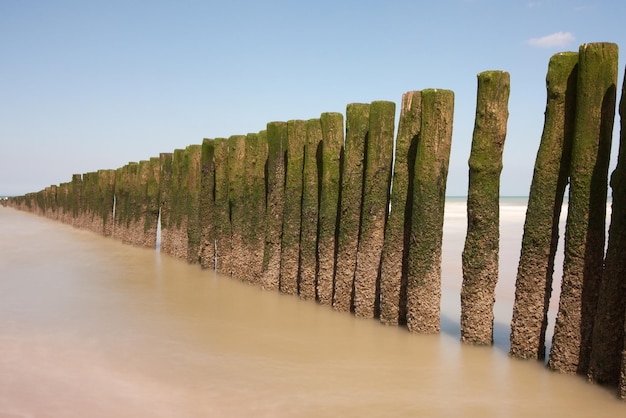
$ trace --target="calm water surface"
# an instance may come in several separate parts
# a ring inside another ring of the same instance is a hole
[[[442,334],[437,336],[410,335],[405,329],[385,326],[292,297],[265,291],[211,273],[150,250],[136,248],[36,216],[0,207],[0,417],[385,417],[422,416],[445,417],[487,417],[570,416],[617,417],[626,415],[626,404],[617,400],[614,391],[588,384],[581,378],[554,374],[539,363],[508,359],[508,330],[526,201],[502,201],[501,278],[497,291],[495,348],[463,347],[459,342],[459,292],[461,280],[460,256],[465,234],[465,200],[448,200],[444,240]]]

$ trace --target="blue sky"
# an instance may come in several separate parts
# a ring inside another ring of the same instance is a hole
[[[455,91],[454,129],[447,195],[467,194],[467,167],[475,114],[477,73],[487,70],[503,70],[511,73],[510,111],[501,182],[501,195],[527,195],[542,129],[546,98],[545,75],[550,56],[560,51],[577,50],[582,43],[607,41],[626,49],[626,2],[606,0],[503,1],[499,0],[385,1],[185,1],[60,1],[0,0],[0,195],[22,194],[71,180],[72,174],[115,168],[211,138],[262,131],[268,121],[312,118],[330,110],[344,113],[347,103],[389,99],[399,105],[403,92],[428,88],[443,88]],[[624,59],[620,57],[618,95],[624,74]]]

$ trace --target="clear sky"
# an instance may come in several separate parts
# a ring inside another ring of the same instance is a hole
[[[240,1],[177,1],[0,0],[0,195],[19,195],[71,180],[71,175],[118,167],[213,138],[261,131],[269,121],[313,118],[328,110],[344,113],[347,103],[389,99],[399,105],[403,92],[428,88],[443,88],[455,91],[454,129],[447,195],[467,194],[467,167],[475,114],[477,73],[487,70],[503,70],[511,73],[510,111],[501,182],[501,195],[527,195],[543,125],[546,98],[545,77],[549,57],[558,52],[578,49],[583,42],[616,42],[624,52],[620,55],[618,101],[624,74],[626,1],[618,0],[428,0]],[[616,120],[615,139],[620,131]]]

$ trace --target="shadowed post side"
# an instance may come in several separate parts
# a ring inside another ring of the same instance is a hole
[[[620,385],[620,365],[623,373],[626,363],[622,364],[622,350],[626,350],[624,335],[626,308],[626,155],[626,84],[622,84],[622,92],[619,109],[621,123],[619,148],[617,165],[611,176],[612,200],[612,208],[607,251],[605,259],[603,276],[600,288],[592,338],[592,347],[590,365],[588,375],[591,381],[613,385]],[[621,385],[622,397],[626,397],[626,380],[622,378]]]
[[[229,205],[229,188],[228,165],[228,140],[224,138],[215,138],[215,151],[214,155],[215,163],[215,192],[213,220],[215,227],[215,264],[216,272],[225,275],[230,275],[232,270],[231,257],[231,229]]]
[[[510,347],[510,356],[523,359],[543,359],[545,355],[545,336],[547,325],[547,316],[553,281],[554,262],[559,236],[559,223],[564,194],[568,181],[576,100],[576,85],[578,62],[578,53],[567,52],[553,55],[550,60],[546,78],[547,98],[544,127],[535,163],[533,178],[530,190],[524,228],[521,253],[517,273],[515,299],[511,324]]]
[[[231,235],[231,276],[240,280],[246,281],[250,282],[251,278],[246,276],[246,267],[245,263],[243,238],[245,226],[244,211],[245,159],[246,136],[240,135],[235,135],[228,138],[228,199],[230,211]]]
[[[461,340],[466,343],[489,345],[493,344],[493,308],[495,300],[495,287],[498,281],[499,227],[499,202],[500,176],[502,168],[502,154],[505,142],[508,116],[508,101],[510,90],[510,78],[508,73],[500,71],[488,71],[479,74],[475,124],[469,161],[469,181],[467,205],[467,233],[462,258],[463,281],[461,292]]]
[[[244,224],[243,231],[243,254],[245,274],[248,280],[254,283],[260,284],[261,280],[265,242],[265,235],[261,232],[265,230],[266,203],[265,178],[265,165],[267,157],[267,138],[266,131],[262,131],[257,134],[251,133],[247,135],[245,145],[245,163],[244,213],[243,220]]]
[[[302,212],[303,169],[306,134],[305,120],[289,120],[287,126],[288,145],[287,150],[283,215],[281,256],[280,291],[289,294],[297,294],[298,290],[299,256],[300,250],[300,236]]]
[[[417,91],[403,93],[395,151],[395,161],[393,171],[393,183],[390,201],[390,212],[387,220],[381,266],[381,277],[380,290],[381,296],[380,319],[383,324],[398,324],[406,322],[406,260],[408,255],[407,228],[410,232],[412,215],[412,197],[413,190],[408,187],[413,184],[412,180],[416,146],[420,130],[421,110],[421,92]]]
[[[318,161],[318,151],[321,147],[322,140],[321,119],[310,119],[305,122],[306,138],[303,172],[302,216],[300,250],[300,281],[298,285],[298,293],[302,299],[315,299],[316,293],[317,236],[318,222],[319,194]]]
[[[419,138],[417,145],[414,169],[412,219],[408,253],[407,292],[407,310],[406,319],[408,331],[427,334],[438,333],[440,329],[441,267],[441,252],[446,185],[452,136],[454,105],[454,94],[451,90],[428,89],[421,91],[421,116]]]
[[[284,200],[285,164],[285,154],[287,150],[287,122],[269,122],[267,126],[267,135],[268,151],[266,177],[267,191],[267,200],[265,232],[265,244],[262,281],[263,288],[270,290],[278,290],[280,283],[280,268],[282,231]]]
[[[358,245],[357,260],[354,282],[354,312],[358,317],[372,318],[378,316],[379,304],[379,293],[378,282],[384,237],[385,225],[388,207],[393,155],[393,145],[395,129],[395,103],[384,101],[375,101],[370,104],[369,125],[369,132],[366,150],[362,203],[362,214]]]
[[[591,349],[591,339],[600,283],[602,275],[605,238],[605,226],[608,168],[616,99],[618,48],[614,43],[583,44],[579,49],[576,114],[571,162],[568,213],[566,224],[563,274],[559,306],[548,365],[551,369],[565,373],[587,374]]]
[[[213,214],[215,209],[214,201],[215,185],[215,162],[214,158],[215,148],[215,143],[212,139],[204,138],[201,147],[201,173],[199,203],[200,235],[199,261],[202,268],[214,270],[215,264],[215,227]]]
[[[340,311],[350,311],[352,306],[354,276],[356,267],[362,200],[365,151],[369,127],[370,104],[348,104],[346,111],[346,130],[345,145],[343,155],[341,181],[341,205],[337,246],[337,256],[333,302],[333,307]]]
[[[317,251],[318,257],[316,296],[319,302],[326,305],[330,305],[332,300],[335,260],[335,241],[339,198],[340,176],[340,155],[344,140],[344,134],[343,115],[339,113],[321,113],[321,120],[322,137],[321,169],[318,173],[321,185],[318,220],[318,247]]]

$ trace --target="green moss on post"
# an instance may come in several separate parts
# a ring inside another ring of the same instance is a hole
[[[369,134],[366,149],[364,180],[363,184],[362,211],[356,270],[354,281],[354,311],[358,317],[372,318],[379,315],[379,284],[378,280],[384,240],[385,225],[388,208],[392,167],[394,134],[395,106],[394,102],[376,101],[370,105],[369,128]]]
[[[215,162],[214,158],[215,150],[215,141],[205,138],[202,143],[201,154],[201,173],[199,203],[199,218],[201,235],[200,240],[200,264],[202,268],[214,270],[215,266],[215,227],[213,214],[214,210],[215,182]]]
[[[383,324],[397,324],[406,322],[406,290],[408,246],[408,240],[411,228],[413,196],[413,180],[415,155],[420,128],[422,103],[420,91],[414,91],[403,94],[402,103],[395,149],[395,157],[392,193],[390,199],[391,207],[386,226],[381,267],[380,290],[381,296],[380,319]]]
[[[499,209],[500,175],[502,168],[502,154],[505,142],[508,116],[508,101],[510,90],[510,77],[507,72],[497,71],[488,71],[479,74],[475,124],[469,161],[469,183],[467,203],[467,233],[462,258],[463,280],[461,294],[461,340],[466,343],[485,345],[493,345],[493,308],[495,300],[495,287],[498,281],[499,229]]]
[[[75,174],[72,176],[72,180],[70,184],[71,208],[71,224],[77,227],[79,217],[81,213],[81,200],[82,178],[82,174]]]
[[[300,297],[304,299],[315,299],[316,293],[317,234],[318,224],[319,181],[318,174],[318,156],[321,152],[322,142],[322,132],[320,119],[310,119],[305,123],[306,137],[303,172],[302,216],[300,250],[300,279],[298,290]]]
[[[608,384],[620,387],[621,398],[626,398],[626,364],[622,357],[622,349],[626,357],[626,342],[625,338],[626,316],[626,252],[626,83],[623,83],[619,109],[621,124],[621,130],[617,165],[611,176],[612,200],[611,219],[604,272],[598,298],[597,311],[593,329],[591,359],[589,371],[589,379],[595,382]]]
[[[214,205],[215,245],[216,250],[215,255],[215,266],[217,272],[226,275],[230,275],[232,267],[231,258],[231,230],[229,206],[228,151],[228,140],[223,138],[217,138],[215,141],[215,198]]]
[[[245,260],[243,242],[243,238],[245,225],[244,216],[244,197],[245,175],[245,148],[246,137],[241,135],[235,135],[228,138],[228,198],[230,210],[231,230],[231,259],[232,277],[242,280],[250,280],[245,275]]]
[[[517,274],[515,300],[511,325],[510,346],[510,355],[517,358],[528,359],[543,359],[545,355],[545,336],[547,325],[547,316],[552,288],[555,255],[557,250],[560,214],[565,190],[568,180],[573,134],[576,99],[576,83],[578,63],[578,54],[573,52],[554,54],[550,60],[546,77],[547,97],[544,127],[535,163],[533,178],[529,195],[520,259]]]
[[[422,106],[419,139],[417,145],[414,169],[412,219],[407,262],[407,308],[406,320],[409,331],[420,333],[438,333],[440,329],[441,269],[441,250],[446,186],[453,126],[454,94],[451,90],[427,89],[421,92]]]
[[[302,217],[303,164],[306,139],[306,133],[305,120],[292,120],[287,122],[287,151],[284,198],[282,233],[282,241],[280,281],[280,291],[289,294],[297,294],[298,290],[299,258],[300,246],[300,236]]]
[[[344,140],[343,114],[337,113],[322,113],[321,117],[322,139],[321,160],[318,159],[318,164],[321,168],[318,172],[321,187],[318,220],[318,241],[317,280],[316,297],[319,302],[329,306],[332,302],[335,260],[335,238],[337,230],[337,218],[339,199],[340,175],[340,155]]]
[[[257,134],[252,133],[247,135],[245,147],[245,172],[244,219],[243,238],[245,265],[245,275],[248,280],[257,284],[261,284],[265,241],[265,218],[266,214],[265,177],[265,166],[267,158],[267,131],[262,131]]]
[[[186,261],[188,252],[187,220],[187,208],[188,200],[187,189],[185,185],[184,176],[186,160],[184,149],[175,149],[173,155],[171,164],[172,170],[170,188],[169,217],[165,220],[165,224],[162,230],[162,248],[167,254]]]
[[[110,169],[108,170],[98,170],[98,180],[99,194],[102,199],[102,203],[101,210],[103,222],[103,235],[108,237],[112,235],[113,229],[113,208],[114,202],[115,180],[115,170]]]
[[[170,233],[169,227],[172,209],[172,171],[173,153],[160,153],[160,185],[159,196],[161,215],[161,236],[160,251],[165,254],[170,254],[171,238],[169,237]],[[116,179],[116,191],[118,187]],[[117,212],[117,203],[116,205],[116,214]]]
[[[183,174],[185,191],[187,204],[185,213],[187,220],[187,227],[186,231],[187,239],[187,253],[186,258],[189,263],[198,263],[200,255],[201,233],[199,214],[199,199],[201,184],[201,157],[202,147],[198,143],[185,148],[185,164]]]
[[[363,188],[365,154],[369,129],[370,105],[354,103],[347,106],[346,111],[346,129],[345,150],[343,154],[342,169],[341,205],[337,246],[337,261],[333,302],[333,308],[342,311],[350,311],[353,307],[353,290],[357,259]]]
[[[285,154],[287,150],[287,122],[269,122],[267,126],[268,155],[267,160],[267,197],[265,241],[262,284],[263,288],[270,290],[278,290],[280,281],[281,238],[283,217],[284,199],[285,165]]]
[[[152,157],[148,162],[148,170],[146,182],[146,216],[144,228],[149,238],[145,243],[145,246],[151,248],[156,248],[157,240],[157,234],[159,218],[160,202],[160,158],[156,157]]]
[[[572,151],[568,212],[565,236],[565,254],[559,307],[548,365],[551,369],[566,373],[587,374],[590,360],[592,331],[603,267],[608,168],[615,108],[618,59],[618,45],[607,43],[583,44],[579,50],[576,113]]]

